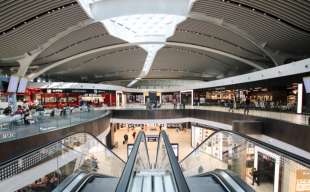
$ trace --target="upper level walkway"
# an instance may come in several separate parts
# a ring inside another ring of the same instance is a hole
[[[285,121],[296,124],[303,125],[309,125],[309,121],[310,115],[298,114],[294,113],[278,112],[267,111],[261,110],[250,110],[248,115],[267,118],[275,119]],[[218,111],[227,112],[231,113],[244,114],[244,109],[234,109],[233,112],[229,112],[228,108],[219,106],[185,106],[186,109],[198,109],[203,110]],[[137,104],[133,105],[127,105],[124,107],[109,107],[106,109],[120,109],[118,110],[125,109],[133,109],[131,110],[140,109],[146,109],[146,106],[141,104]],[[169,105],[165,104],[158,108],[152,110],[169,109],[174,109],[174,106],[169,104]]]
[[[25,124],[23,119],[21,118],[17,121],[13,121],[8,124],[3,122],[0,127],[0,143],[3,142],[15,140],[35,135],[69,127],[85,122],[93,120],[104,116],[109,113],[109,110],[118,110],[125,109],[136,110],[146,109],[145,105],[139,105],[129,105],[125,107],[108,107],[98,108],[95,110],[88,111],[84,111],[78,110],[74,112],[69,112],[65,115],[59,115],[51,116],[46,114],[42,116],[36,117],[33,123],[29,124]],[[289,113],[273,112],[268,111],[250,110],[249,115],[256,117],[260,117],[279,120],[286,122],[302,125],[308,125],[309,121],[309,115],[305,115]],[[214,106],[186,106],[185,109],[192,109],[207,110],[210,112],[215,111],[219,111],[229,113],[227,108]],[[174,105],[163,105],[159,108],[154,109],[152,110],[157,110],[174,109]],[[245,111],[242,109],[235,109],[233,113],[242,115]]]
[[[23,117],[12,119],[9,121],[0,121],[0,143],[3,142],[10,141],[27,137],[47,132],[70,127],[102,117],[109,113],[107,110],[101,109],[96,110],[68,112],[65,114],[60,115],[58,114],[52,116],[48,113],[44,113],[41,115],[33,118],[30,123],[26,123]]]

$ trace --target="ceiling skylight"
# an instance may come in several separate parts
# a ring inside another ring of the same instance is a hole
[[[156,56],[157,52],[164,46],[167,39],[173,35],[176,27],[180,23],[185,20],[192,4],[193,0],[159,0],[155,1],[151,0],[112,0],[114,1],[106,0],[78,0],[88,15],[97,21],[101,21],[109,32],[109,34],[131,43],[136,43],[148,53],[140,75],[127,86],[131,86],[141,79],[145,77],[149,72]]]

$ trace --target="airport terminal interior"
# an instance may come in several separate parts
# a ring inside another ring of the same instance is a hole
[[[0,0],[0,192],[212,192],[310,192],[310,0]]]

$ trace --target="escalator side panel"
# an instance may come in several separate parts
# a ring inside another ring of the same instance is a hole
[[[191,191],[198,192],[205,192],[207,188],[209,190],[207,191],[218,192],[226,192],[228,191],[211,176],[206,176],[204,177],[187,177],[186,179],[188,184]]]
[[[91,183],[87,183],[79,192],[111,192],[115,190],[118,180],[118,178],[110,178],[96,177]]]

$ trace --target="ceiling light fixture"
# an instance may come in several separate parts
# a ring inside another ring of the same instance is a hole
[[[103,23],[110,35],[121,39],[131,43],[136,43],[147,52],[147,55],[141,72],[137,78],[128,84],[129,88],[139,80],[147,76],[150,70],[158,51],[164,46],[167,39],[173,35],[177,25],[186,19],[192,5],[195,0],[158,0],[154,1],[150,0],[112,0],[114,1],[106,0],[79,0],[80,4],[88,15],[95,20]]]

